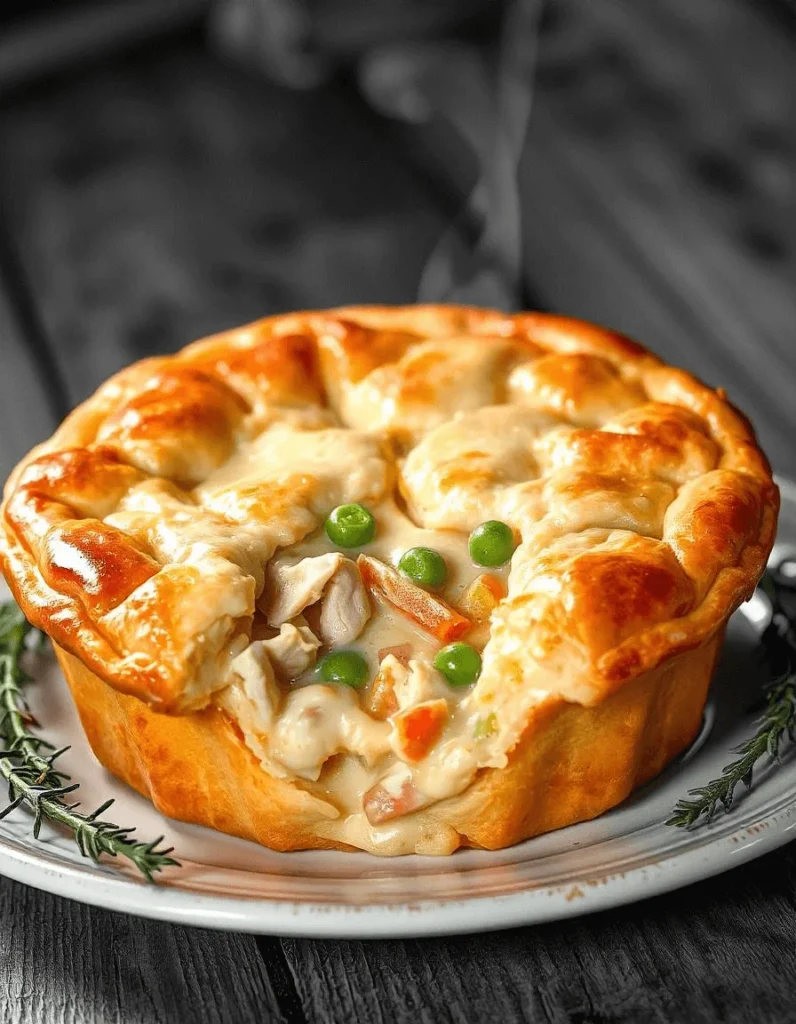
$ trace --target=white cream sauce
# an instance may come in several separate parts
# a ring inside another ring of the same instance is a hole
[[[375,853],[392,854],[415,852],[446,854],[459,843],[455,832],[419,810],[373,825],[363,810],[363,795],[403,764],[423,806],[463,791],[481,765],[505,762],[505,746],[497,743],[507,735],[473,697],[475,688],[457,689],[449,687],[431,664],[441,643],[388,603],[370,598],[373,613],[353,646],[367,657],[371,680],[363,691],[320,683],[313,667],[288,682],[261,665],[269,643],[254,658],[245,654],[232,663],[231,684],[219,703],[237,720],[251,749],[260,759],[264,769],[277,775],[302,778],[318,784],[341,816],[323,826],[323,834]],[[377,537],[362,550],[394,567],[409,547],[427,546],[444,555],[449,576],[439,595],[455,607],[474,578],[484,571],[469,559],[467,534],[459,531],[427,530],[416,526],[393,500],[370,507],[377,521]],[[368,690],[379,669],[379,650],[409,644],[412,660],[407,667],[390,655],[397,682],[395,690],[401,712],[424,701],[445,699],[450,716],[438,741],[421,761],[409,764],[401,760],[392,722],[375,719],[366,712]],[[276,561],[290,567],[305,559],[338,552],[321,528],[277,556]],[[310,608],[306,613],[310,628],[316,627],[320,616]],[[485,631],[477,630],[463,638],[475,644]],[[267,685],[251,677],[261,671],[272,680]],[[509,566],[491,571],[506,580]],[[317,652],[320,658],[329,648],[323,643]],[[355,558],[359,550],[343,554]]]
[[[403,553],[413,547],[429,547],[440,553],[446,561],[448,575],[445,585],[438,592],[450,605],[457,606],[470,583],[486,570],[472,563],[468,550],[468,535],[460,531],[425,529],[416,525],[392,499],[370,508],[377,522],[377,533],[370,544],[347,554],[354,559],[361,552],[371,555],[396,568]],[[386,602],[375,602],[374,612],[355,645],[372,661],[375,673],[378,651],[388,647],[407,643],[411,644],[415,656],[431,662],[439,649],[440,643],[410,619]],[[296,562],[307,556],[316,556],[339,550],[330,541],[322,528],[281,554],[278,558]],[[487,571],[506,581],[509,569],[507,565]],[[456,692],[447,689],[448,698],[456,699]],[[467,636],[468,643],[474,638]]]

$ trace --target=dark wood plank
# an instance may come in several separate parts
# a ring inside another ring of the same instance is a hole
[[[309,1019],[320,1024],[361,1019],[380,1024],[470,1024],[474,1021],[529,1022],[533,1024],[728,1024],[781,1024],[794,1019],[792,981],[796,960],[793,926],[796,895],[793,876],[796,852],[793,846],[721,877],[640,904],[579,919],[503,933],[411,942],[283,942]]]
[[[28,342],[20,321],[19,311],[11,301],[4,272],[0,271],[0,481],[4,481],[12,467],[33,444],[43,440],[51,433],[65,409],[61,408],[56,388],[47,386],[41,363],[36,357],[36,351]]]
[[[18,87],[21,82],[39,79],[44,75],[71,65],[77,60],[84,62],[98,54],[104,55],[131,45],[144,43],[165,33],[182,29],[187,24],[198,21],[204,7],[202,0],[107,0],[103,4],[75,5],[67,2],[58,13],[47,12],[47,17],[17,18],[16,23],[4,24],[0,44],[0,90]]]
[[[151,352],[172,350],[197,337],[276,311],[356,301],[412,301],[425,254],[443,223],[418,184],[401,169],[336,86],[311,95],[289,92],[221,66],[193,43],[163,45],[85,72],[53,88],[44,87],[0,109],[0,134],[7,144],[0,172],[0,188],[9,200],[8,228],[19,251],[73,400],[81,398],[119,366]]]
[[[8,1024],[103,1024],[117,1021],[124,1024],[189,1024],[209,1022],[216,1024],[247,1024],[251,1021],[276,1022],[284,1021],[253,938],[179,927],[110,913],[46,894],[0,878],[0,1017]]]
[[[759,6],[744,0],[670,0],[652,5],[626,0],[546,0],[542,17],[530,128],[518,174],[520,204],[523,212],[524,274],[531,293],[543,306],[610,325],[635,336],[666,358],[723,387],[753,419],[776,468],[796,475],[796,403],[796,288],[796,114],[790,98],[796,89],[793,37],[776,30]],[[485,102],[461,104],[458,91],[436,85],[427,97],[433,116],[428,125],[410,131],[421,162],[465,196],[473,186],[473,169],[464,135],[489,152],[495,120]]]

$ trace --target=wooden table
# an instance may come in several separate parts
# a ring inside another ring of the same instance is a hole
[[[193,37],[169,41],[5,97],[0,106],[0,473],[116,367],[272,310],[355,301],[412,301],[425,258],[451,215],[442,199],[457,188],[455,168],[446,187],[443,143],[419,132],[410,146],[370,113],[351,88],[337,84],[311,96],[285,92],[218,65]],[[567,0],[549,5],[531,138],[521,173],[528,289],[543,304],[617,325],[728,390],[756,421],[777,469],[796,476],[796,266],[793,32],[783,4],[717,0],[672,0],[650,7],[632,0]],[[10,1022],[381,1021],[680,1022],[796,1022],[796,847],[786,847],[749,865],[665,897],[586,918],[497,934],[422,941],[347,942],[283,940],[193,930],[106,913],[0,879],[0,1019]]]

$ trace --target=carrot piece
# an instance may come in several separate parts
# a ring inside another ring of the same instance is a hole
[[[459,613],[440,598],[413,584],[391,567],[373,557],[362,554],[358,558],[357,563],[363,583],[371,592],[387,601],[443,643],[448,643],[460,637],[471,628],[472,622]]]
[[[461,599],[461,607],[474,622],[481,623],[488,621],[491,614],[505,595],[505,590],[502,580],[493,574],[483,573],[475,578],[468,587]]]
[[[405,667],[407,668],[413,652],[412,644],[407,643],[386,647],[378,650],[378,659],[380,663],[389,655],[393,656]]]
[[[379,720],[385,720],[398,711],[399,707],[397,697],[395,693],[395,682],[394,673],[389,665],[380,667],[372,686],[365,700],[366,709],[371,716]]]
[[[377,783],[363,795],[363,808],[370,823],[374,825],[412,812],[428,804],[430,800],[415,787],[410,772],[407,768],[404,772],[394,773]]]
[[[448,715],[448,704],[443,698],[419,704],[412,708],[393,716],[391,720],[394,727],[399,749],[403,757],[411,761],[419,761],[423,759],[440,736]]]

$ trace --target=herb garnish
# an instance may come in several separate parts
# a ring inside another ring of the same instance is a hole
[[[169,856],[171,849],[159,849],[163,836],[151,842],[136,841],[131,836],[133,827],[121,827],[101,817],[115,801],[109,799],[92,813],[85,815],[76,809],[80,804],[67,804],[63,798],[79,788],[79,783],[70,783],[69,777],[56,766],[56,760],[70,748],[56,749],[45,739],[31,732],[27,726],[37,724],[28,711],[22,692],[24,686],[32,681],[21,667],[21,659],[33,635],[38,637],[40,648],[47,638],[28,623],[14,602],[0,603],[0,736],[6,749],[0,749],[0,776],[8,785],[10,802],[0,813],[0,820],[20,805],[28,807],[34,814],[33,835],[38,839],[43,819],[59,824],[72,833],[82,855],[98,861],[102,854],[124,857],[132,863],[150,883],[156,873],[169,866],[178,866],[179,862]]]
[[[711,821],[720,805],[726,813],[731,810],[737,786],[741,783],[748,789],[752,787],[754,767],[765,756],[778,763],[783,742],[796,740],[796,635],[793,618],[783,602],[783,593],[796,589],[796,578],[782,572],[786,565],[793,567],[794,562],[780,564],[778,569],[764,574],[759,587],[771,604],[772,613],[770,621],[760,638],[760,651],[776,678],[767,687],[764,695],[765,707],[753,736],[734,749],[738,758],[724,767],[720,776],[709,781],[705,786],[690,790],[688,796],[678,802],[666,824],[687,828],[702,820],[706,823]]]

